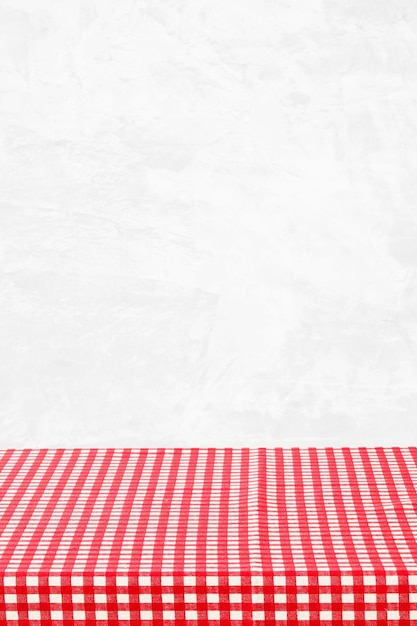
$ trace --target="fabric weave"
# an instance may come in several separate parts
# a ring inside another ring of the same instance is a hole
[[[12,449],[0,451],[0,623],[12,626],[140,624],[189,626],[248,625],[413,624],[417,625],[417,448],[391,447],[325,448],[256,448]]]

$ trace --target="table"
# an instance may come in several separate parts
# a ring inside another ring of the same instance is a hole
[[[417,624],[417,448],[384,447],[267,448],[9,449],[0,451],[0,625],[95,625],[122,624],[199,626],[285,624]]]

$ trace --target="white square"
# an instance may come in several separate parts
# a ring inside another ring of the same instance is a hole
[[[117,577],[116,575],[116,584],[122,586],[128,586],[128,577],[126,576],[122,576],[118,575]]]
[[[105,620],[108,618],[108,614],[107,611],[103,610],[96,610],[95,612],[97,621],[98,620]]]
[[[242,595],[239,593],[230,593],[230,602],[233,603],[240,603],[242,600]]]
[[[84,600],[84,595],[81,593],[73,593],[72,596],[73,602],[76,603],[84,603],[85,599]]]
[[[120,603],[128,603],[129,601],[129,594],[125,594],[117,593],[117,602]]]
[[[417,593],[410,593],[409,595],[409,599],[410,603],[412,603],[417,602]],[[388,595],[397,596],[398,599],[398,594],[387,594],[388,597]],[[393,602],[397,602],[399,600],[392,600]]]
[[[218,586],[218,576],[215,576],[209,575],[206,577],[207,585],[212,586]]]
[[[51,618],[57,620],[62,620],[63,618],[63,611],[61,610],[51,610]]]
[[[212,619],[216,620],[220,619],[220,611],[218,610],[212,610],[208,609],[207,614],[208,612],[208,619]]]
[[[274,596],[275,603],[279,604],[280,603],[285,604],[287,601],[287,595],[285,594],[280,593],[280,594],[275,593]]]
[[[386,584],[389,585],[398,585],[398,576],[395,574],[390,574],[386,576]]]
[[[196,620],[198,617],[198,612],[195,610],[185,610],[185,615],[186,619],[191,619]]]
[[[17,595],[15,594],[10,594],[6,593],[5,592],[4,597],[6,604],[17,604]]]
[[[40,598],[38,593],[28,593],[27,596],[28,603],[39,603],[40,599]]]
[[[196,582],[195,576],[186,575],[185,577],[184,575],[184,585],[187,586],[195,586]]]
[[[417,575],[410,575],[409,578],[409,584],[412,585],[416,585],[417,587]],[[388,577],[387,578],[388,580]]]
[[[240,610],[231,610],[230,613],[230,618],[233,620],[241,620],[242,618],[242,611]]]
[[[144,587],[148,587],[151,586],[151,577],[149,576],[140,575],[138,578],[139,585]]]
[[[365,575],[364,578],[364,584],[367,585],[371,585],[371,586],[376,584],[376,580],[374,575]]]
[[[341,594],[342,602],[345,603],[353,603],[354,601],[354,594],[350,593],[343,593]]]
[[[296,576],[296,584],[300,586],[307,586],[308,584],[308,576],[302,576],[298,575],[300,576]]]
[[[49,586],[54,587],[59,586],[57,587],[61,586],[61,578],[57,576],[49,576],[48,578]]]
[[[29,609],[28,614],[29,619],[40,620],[41,616],[41,614],[40,610],[30,610]]]
[[[73,586],[83,586],[84,583],[83,578],[82,576],[72,576],[71,578],[71,582]]]
[[[141,593],[143,594],[139,594],[139,601],[142,603],[151,603],[152,601],[152,595],[147,593]]]
[[[36,576],[32,576],[28,575],[27,577],[26,575],[26,582],[27,586],[38,586],[38,579]]]
[[[219,602],[219,594],[217,593],[207,593],[207,601],[213,603]]]
[[[174,603],[174,594],[172,593],[162,593],[162,601],[165,603]]]
[[[275,619],[278,620],[286,620],[287,618],[287,611],[285,610],[276,610],[275,613]]]
[[[127,610],[119,610],[118,613],[118,618],[120,619],[124,619],[129,620],[130,618],[130,612]]]
[[[354,620],[354,615],[355,617],[354,611],[350,610],[343,610],[342,612],[342,616],[343,620]]]
[[[255,603],[264,603],[264,595],[261,593],[253,593],[252,596],[252,601]]]
[[[310,616],[310,615],[309,611],[297,611],[297,618],[303,620],[309,620]]]
[[[74,619],[78,619],[83,620],[85,619],[85,611],[83,610],[75,610],[73,611]]]
[[[364,601],[368,603],[375,603],[376,601],[376,594],[374,593],[365,593],[364,596]]]
[[[106,578],[103,576],[94,576],[93,578],[95,587],[96,586],[101,587],[106,585]]]
[[[331,620],[332,618],[332,612],[328,610],[323,610],[325,611],[320,611],[320,619],[327,620]]]
[[[18,612],[16,611],[6,610],[6,619],[11,620],[17,620],[18,618]]]
[[[141,610],[141,615],[142,619],[152,620],[153,618],[153,612],[149,610]]]
[[[319,596],[319,602],[324,604],[325,603],[330,603],[331,601],[331,594],[325,593],[320,593]]]
[[[417,610],[410,610],[410,619],[417,619]]]
[[[327,586],[331,585],[331,577],[326,575],[319,575],[318,578],[318,584],[320,585]]]
[[[164,586],[172,586],[173,584],[173,578],[172,576],[162,575],[161,578],[161,585]]]
[[[94,594],[95,598],[95,602],[98,603],[106,603],[107,599],[107,598],[106,594],[96,593]]]
[[[255,574],[253,576],[252,574],[251,580],[252,586],[260,586],[262,587],[264,583],[263,576]]]
[[[163,618],[167,620],[171,620],[175,619],[175,611],[173,610],[163,610]]]
[[[301,604],[304,603],[308,603],[309,601],[309,595],[304,593],[300,593],[302,594],[297,594],[297,603]]]
[[[277,586],[285,586],[286,582],[286,578],[285,576],[277,575],[279,576],[274,576],[274,585]]]
[[[347,586],[352,586],[353,584],[353,576],[349,575],[342,575],[341,578],[341,584]]]
[[[185,591],[184,596],[184,602],[192,603],[196,603],[197,602],[197,598],[195,593],[186,593]]]
[[[365,620],[376,620],[377,616],[377,612],[375,611],[365,610]]]
[[[263,610],[254,610],[252,613],[253,619],[263,620],[265,619],[265,615]]]
[[[387,618],[392,620],[399,619],[400,615],[398,610],[388,610],[387,613]]]
[[[230,575],[229,578],[229,585],[232,586],[240,586],[241,582],[241,577],[237,575]]]
[[[62,595],[60,594],[55,594],[51,593],[49,596],[51,604],[52,603],[58,603],[56,604],[62,603]]]
[[[7,587],[15,587],[16,583],[16,577],[14,576],[13,576],[8,575],[4,576],[4,586]]]

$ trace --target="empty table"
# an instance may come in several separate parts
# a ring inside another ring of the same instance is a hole
[[[23,625],[123,624],[201,626],[265,624],[417,624],[417,448],[386,447],[324,448],[260,448],[12,449],[0,450],[0,624]]]

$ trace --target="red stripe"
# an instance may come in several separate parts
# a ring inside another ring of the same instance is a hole
[[[228,531],[228,507],[230,488],[230,479],[232,459],[232,449],[229,448],[224,449],[222,478],[221,481],[221,489],[219,507],[218,534],[217,532],[218,546],[217,553],[219,566],[219,570],[224,571],[224,567],[227,566],[227,553]]]
[[[140,570],[139,565],[141,561],[145,535],[153,500],[158,483],[161,468],[165,453],[165,449],[161,448],[157,450],[155,459],[153,463],[152,472],[141,507],[141,511],[133,543],[134,548],[131,560],[131,568],[134,570]],[[150,463],[150,457],[148,456],[148,460]]]
[[[323,492],[323,487],[317,453],[315,449],[309,448],[309,456],[311,468],[311,475],[313,484],[315,505],[319,524],[322,543],[331,574],[340,574],[340,568],[336,553],[333,544],[333,537],[330,528]],[[319,620],[319,595],[317,590],[317,593],[309,595],[309,611],[311,620]],[[314,585],[318,584],[317,578],[309,576],[309,582],[311,581]],[[342,532],[340,532],[345,548],[346,544]],[[332,618],[337,619],[334,613]]]
[[[292,451],[293,468],[294,476],[294,485],[296,497],[298,519],[304,557],[309,571],[313,572],[317,572],[318,570],[312,545],[310,531],[306,509],[301,458],[299,449],[295,447]]]
[[[408,495],[410,500],[409,504],[413,509],[415,514],[417,515],[417,472],[414,480],[412,475],[411,475],[404,457],[400,448],[396,447],[392,449],[395,457],[407,490]],[[417,461],[414,457],[413,459],[417,467]],[[411,452],[412,458],[413,456],[411,449],[407,449]]]
[[[94,534],[89,541],[91,545],[85,566],[85,571],[89,572],[93,571],[95,565],[98,557],[112,511],[112,508],[118,493],[119,486],[123,479],[124,474],[130,458],[131,449],[123,450],[111,485],[108,489],[106,499],[102,507],[100,518],[96,525]],[[94,511],[92,507],[91,512]]]
[[[171,503],[173,498],[178,470],[181,458],[182,449],[175,449],[171,460],[168,479],[165,486],[164,496],[158,517],[158,524],[154,540],[151,569],[152,573],[152,583],[153,589],[151,598],[153,619],[157,622],[163,620],[162,603],[161,569],[162,569],[165,544],[165,537],[170,513]]]
[[[257,485],[258,494],[259,535],[260,541],[262,565],[263,572],[272,572],[272,564],[269,535],[269,529],[270,523],[268,513],[266,484],[267,486],[266,455],[266,449],[264,448],[259,449],[258,464],[258,487]]]
[[[162,502],[158,521],[158,525],[155,538],[155,544],[153,548],[152,563],[152,572],[157,573],[160,571],[163,563],[164,550],[166,549],[165,542],[166,533],[169,520],[172,501],[174,494],[178,471],[181,459],[181,449],[175,449],[170,466],[169,474],[165,489],[163,502]]]
[[[282,547],[281,545],[285,570],[289,570],[289,572],[295,572],[295,565],[292,552],[289,531],[289,525],[287,513],[287,508],[285,484],[285,477],[283,451],[280,447],[275,450],[276,474],[276,483],[277,491],[276,495],[277,499],[278,520],[280,536],[282,540]]]
[[[8,463],[11,458],[12,460],[13,454],[13,450],[9,449],[4,452],[1,457],[0,466],[0,472],[2,472]],[[10,473],[9,475],[0,487],[0,503],[4,496],[7,492],[10,485]],[[18,459],[14,466],[15,474],[17,472],[21,465]],[[26,459],[30,451],[28,450],[24,450],[21,456]]]
[[[239,495],[239,559],[241,570],[246,573],[250,573],[250,561],[248,535],[248,495],[249,473],[249,449],[244,447],[241,451],[240,480]]]
[[[251,617],[250,605],[251,603],[251,571],[249,539],[249,471],[250,453],[249,448],[243,448],[240,453],[241,459],[240,484],[239,497],[239,553],[240,569],[242,573],[242,613],[243,623],[250,623]]]
[[[350,571],[353,577],[353,608],[355,619],[355,624],[363,615],[364,608],[363,589],[363,569],[360,563],[348,518],[341,486],[341,482],[335,458],[334,450],[330,448],[326,448],[326,455],[331,483],[336,509],[338,520],[348,553],[348,557],[352,567]]]
[[[363,505],[361,493],[359,487],[355,469],[352,458],[350,449],[346,448],[342,448],[342,451],[348,475],[348,485],[352,493],[352,497],[354,506],[360,527],[361,534],[365,541],[365,545],[371,561],[373,568],[378,571],[383,571],[384,567],[379,556],[367,519],[365,509]]]
[[[293,557],[289,531],[289,522],[287,512],[287,508],[285,482],[285,468],[284,457],[282,448],[275,448],[277,494],[277,498],[278,518],[280,533],[282,540],[282,549],[285,573],[287,582],[286,589],[286,607],[288,624],[297,623],[297,599],[295,587],[295,573],[296,569]]]
[[[117,571],[122,546],[133,505],[134,499],[138,489],[146,459],[148,450],[146,449],[141,449],[135,466],[126,497],[120,512],[120,516],[115,535],[116,541],[113,542],[109,558],[109,568],[113,571]]]
[[[198,457],[198,449],[192,449],[188,464],[187,473],[180,509],[180,516],[178,522],[177,532],[175,546],[174,569],[176,571],[180,571],[184,569],[185,548],[187,537],[187,529],[190,507],[190,503],[194,486],[194,481]]]
[[[329,474],[338,522],[344,542],[349,560],[354,566],[355,571],[361,571],[360,561],[358,557],[346,512],[343,496],[340,484],[340,480],[333,450],[327,447],[326,452],[326,457],[329,470]]]
[[[230,480],[232,460],[232,456],[233,452],[231,448],[226,448],[224,451],[223,470],[222,474],[221,493],[219,508],[218,538],[217,540],[218,546],[217,557],[218,555],[219,572],[223,573],[227,573],[228,563],[227,557],[228,535],[228,508],[230,489]],[[229,595],[223,586],[221,588],[219,582],[219,600],[220,604],[226,607],[229,601]],[[220,607],[220,620],[228,620],[230,617],[229,611]]]
[[[314,448],[309,448],[309,455],[314,493],[315,507],[317,514],[324,551],[328,562],[330,571],[341,572],[333,542],[333,537],[330,528],[323,492],[323,487],[318,460],[317,452]],[[345,548],[346,550],[346,543],[343,533],[340,533]]]
[[[265,619],[267,623],[274,623],[275,617],[275,605],[273,583],[273,571],[269,533],[269,528],[270,524],[274,520],[269,521],[267,502],[267,481],[266,458],[266,449],[260,447],[258,457],[258,503],[260,548],[262,564],[262,568],[264,575],[264,585]]]
[[[409,471],[406,463],[401,451],[399,448],[393,448],[394,455],[396,459],[398,467],[401,473],[409,498],[409,502],[408,506],[412,507],[416,516],[417,516],[417,478],[415,484],[411,475]],[[397,488],[395,486],[395,494]],[[417,558],[417,551],[415,554]]]
[[[207,533],[210,505],[210,501],[215,461],[215,456],[216,452],[215,448],[209,448],[207,452],[203,490],[199,511],[199,517],[197,541],[197,550],[196,554],[197,570],[205,574],[206,570],[207,556]]]
[[[198,514],[199,515],[198,524],[196,554],[197,590],[198,616],[199,621],[207,616],[208,605],[206,592],[207,590],[206,571],[207,551],[207,533],[211,490],[215,459],[215,448],[209,448],[207,451],[207,457],[206,461],[202,494]]]

